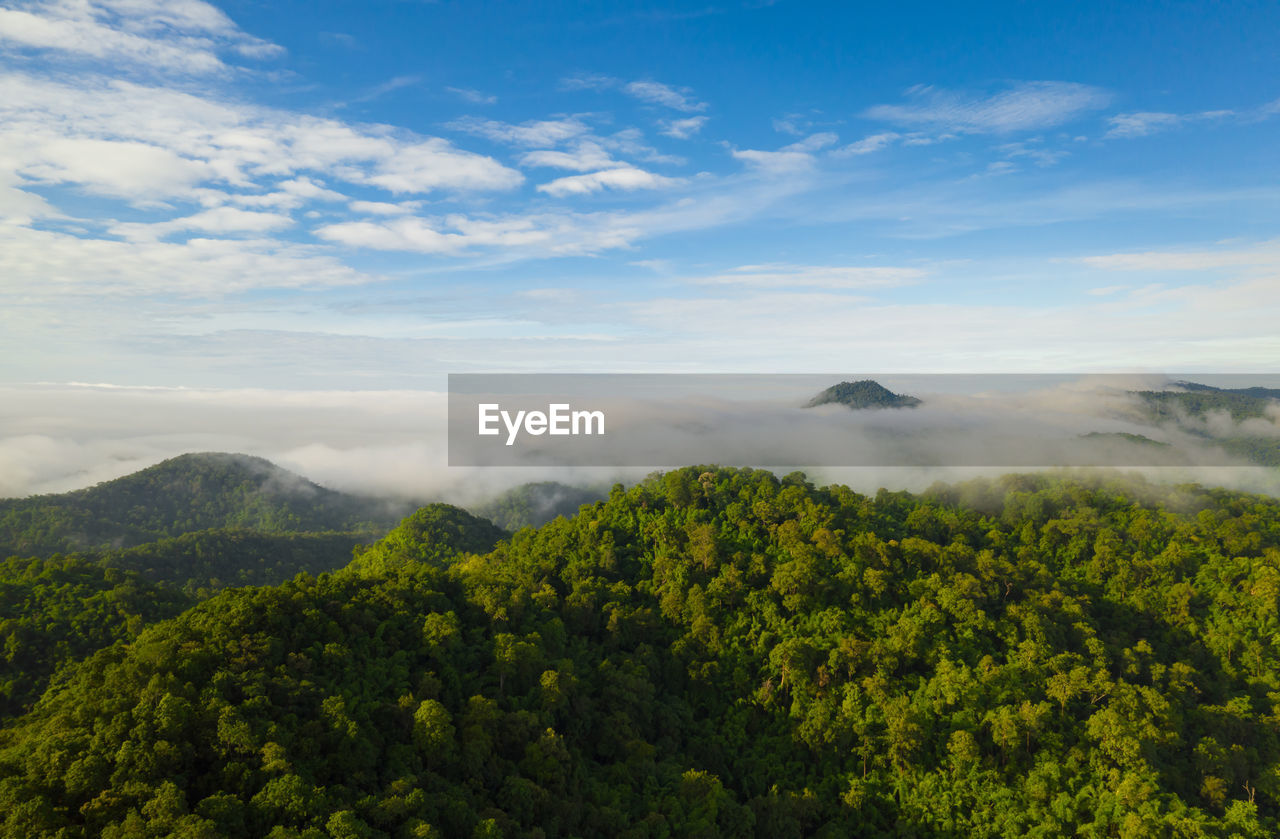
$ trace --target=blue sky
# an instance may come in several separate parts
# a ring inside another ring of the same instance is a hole
[[[0,383],[61,383],[257,392],[439,390],[448,371],[1271,371],[1280,357],[1277,128],[1280,124],[1280,6],[1264,3],[698,3],[202,2],[198,0],[0,0]]]

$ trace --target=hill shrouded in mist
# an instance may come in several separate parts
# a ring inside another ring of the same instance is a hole
[[[572,516],[582,505],[593,503],[606,497],[603,492],[552,481],[526,483],[515,487],[476,507],[476,512],[507,531],[514,532],[524,527],[538,527],[561,515]]]
[[[1135,391],[1152,422],[1157,422],[1190,418],[1203,418],[1211,412],[1224,412],[1236,421],[1263,417],[1268,407],[1273,407],[1280,403],[1280,390],[1259,387],[1227,389],[1191,382],[1179,381],[1171,384],[1177,390]]]
[[[873,380],[861,380],[856,382],[841,382],[826,389],[812,398],[804,407],[811,408],[827,404],[840,404],[855,410],[893,408],[911,408],[922,404],[919,398],[894,393]]]
[[[58,552],[129,547],[206,529],[235,528],[268,532],[385,530],[408,511],[386,501],[345,494],[321,487],[264,459],[238,454],[202,453],[177,456],[145,470],[86,489],[67,493],[0,500],[0,555],[47,555]]]
[[[1021,476],[911,494],[813,487],[802,476],[701,466],[668,473],[477,554],[498,531],[455,508],[428,507],[343,571],[266,587],[230,590],[89,658],[57,682],[31,713],[0,733],[0,836],[779,836],[1274,835],[1280,824],[1280,654],[1280,502],[1223,490]]]
[[[175,615],[226,586],[281,584],[302,572],[317,574],[347,566],[356,547],[375,541],[399,516],[393,504],[332,492],[259,458],[230,454],[197,454],[177,457],[129,476],[76,492],[0,502],[0,663],[0,719],[26,710],[58,669],[113,643],[133,640],[149,623]]]
[[[1187,381],[1171,382],[1172,389],[1134,392],[1145,420],[1154,426],[1162,424],[1180,429],[1200,438],[1211,441],[1232,455],[1262,466],[1280,466],[1280,438],[1276,433],[1274,421],[1280,414],[1280,389],[1256,386],[1245,388],[1223,388]]]

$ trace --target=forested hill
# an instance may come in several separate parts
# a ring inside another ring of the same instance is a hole
[[[856,382],[842,382],[827,388],[807,402],[804,407],[811,408],[827,404],[841,404],[854,410],[896,408],[914,408],[923,403],[916,397],[894,393],[873,380],[861,380]]]
[[[1225,491],[1019,476],[914,495],[813,487],[801,476],[705,467],[662,475],[478,555],[439,544],[442,533],[468,540],[486,525],[443,508],[409,523],[343,571],[269,587],[228,590],[124,644],[101,651],[59,680],[31,713],[0,733],[0,837],[268,836],[277,837],[834,836],[1276,836],[1280,819],[1280,503]]]
[[[487,522],[449,505],[435,504],[421,508],[372,548],[357,541],[358,533],[265,533],[232,529],[200,531],[117,551],[0,560],[0,721],[25,711],[43,691],[50,677],[59,669],[118,641],[131,641],[149,624],[175,615],[228,586],[280,584],[302,573],[322,574],[350,564],[354,552],[361,552],[365,566],[407,561],[441,561],[463,550],[488,552],[507,534]]]
[[[126,547],[199,530],[230,527],[270,532],[386,530],[410,510],[382,501],[328,490],[263,459],[240,454],[204,453],[179,456],[125,477],[82,490],[60,494],[0,500],[0,555],[47,555],[57,552]]]

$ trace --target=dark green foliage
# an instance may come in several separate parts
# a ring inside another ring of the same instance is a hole
[[[134,547],[102,554],[99,561],[106,566],[134,571],[153,582],[166,584],[201,599],[227,586],[280,584],[301,573],[318,574],[343,568],[351,559],[354,549],[375,539],[375,533],[270,533],[233,529],[194,532]]]
[[[1102,442],[1115,441],[1131,443],[1138,445],[1155,447],[1168,448],[1170,444],[1154,440],[1144,435],[1125,432],[1091,432],[1080,435],[1082,439],[1092,440]]]
[[[538,527],[562,515],[567,517],[575,514],[582,505],[594,503],[606,497],[604,492],[549,481],[523,484],[506,491],[496,498],[477,507],[476,512],[506,531],[514,532],[526,527]]]
[[[174,616],[191,605],[190,599],[150,584],[132,572],[107,568],[76,557],[56,557],[49,559],[11,559],[0,561],[0,686],[0,717],[9,717],[24,711],[43,691],[50,676],[62,666],[118,641],[133,638],[149,623]]]
[[[1225,451],[1258,465],[1275,467],[1280,465],[1280,439],[1268,437],[1238,436],[1218,441]]]
[[[1193,389],[1185,391],[1140,391],[1134,392],[1142,401],[1149,418],[1156,423],[1188,417],[1203,418],[1211,412],[1227,412],[1236,423],[1246,419],[1262,417],[1268,405],[1274,404],[1275,400],[1267,389],[1255,388],[1247,390],[1224,390],[1197,384]],[[1184,387],[1192,383],[1181,383]]]
[[[811,399],[804,407],[809,408],[831,403],[842,404],[852,409],[911,408],[921,404],[921,400],[911,396],[895,394],[873,380],[861,380],[856,382],[842,382],[826,389]]]
[[[422,511],[344,571],[274,587],[230,590],[84,662],[0,739],[0,837],[174,836],[942,836],[1275,836],[1280,817],[1280,503],[1226,491],[1020,476],[912,494],[812,487],[803,476],[703,467],[658,475],[568,518],[518,533],[486,555],[453,554],[496,537],[466,513],[442,506]]]
[[[1195,392],[1210,392],[1240,394],[1245,396],[1275,399],[1280,399],[1280,389],[1255,386],[1244,388],[1223,388],[1187,381],[1179,381],[1174,384],[1185,390]]]
[[[271,532],[381,530],[391,526],[405,512],[382,501],[352,496],[325,489],[262,459],[238,454],[207,453],[178,456],[140,472],[81,491],[0,501],[0,555],[46,555],[61,552],[127,547],[199,530],[233,527]]]

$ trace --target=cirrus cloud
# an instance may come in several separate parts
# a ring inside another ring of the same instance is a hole
[[[563,177],[537,187],[538,191],[557,197],[569,195],[584,195],[609,190],[621,190],[652,189],[673,186],[682,181],[662,176],[633,167],[624,166],[617,168],[579,175]]]
[[[878,104],[864,111],[864,116],[875,120],[904,125],[923,126],[948,132],[977,134],[1035,130],[1061,125],[1091,111],[1105,107],[1112,98],[1107,91],[1085,84],[1055,81],[1031,81],[1017,83],[1002,91],[985,95],[946,90],[930,86],[919,85],[906,90],[907,104]]]
[[[28,2],[0,9],[0,41],[21,48],[52,51],[92,59],[126,63],[189,74],[203,74],[228,71],[230,67],[217,54],[228,50],[248,58],[270,58],[284,53],[282,47],[244,33],[225,13],[209,3],[191,0],[56,0],[42,3]]]

